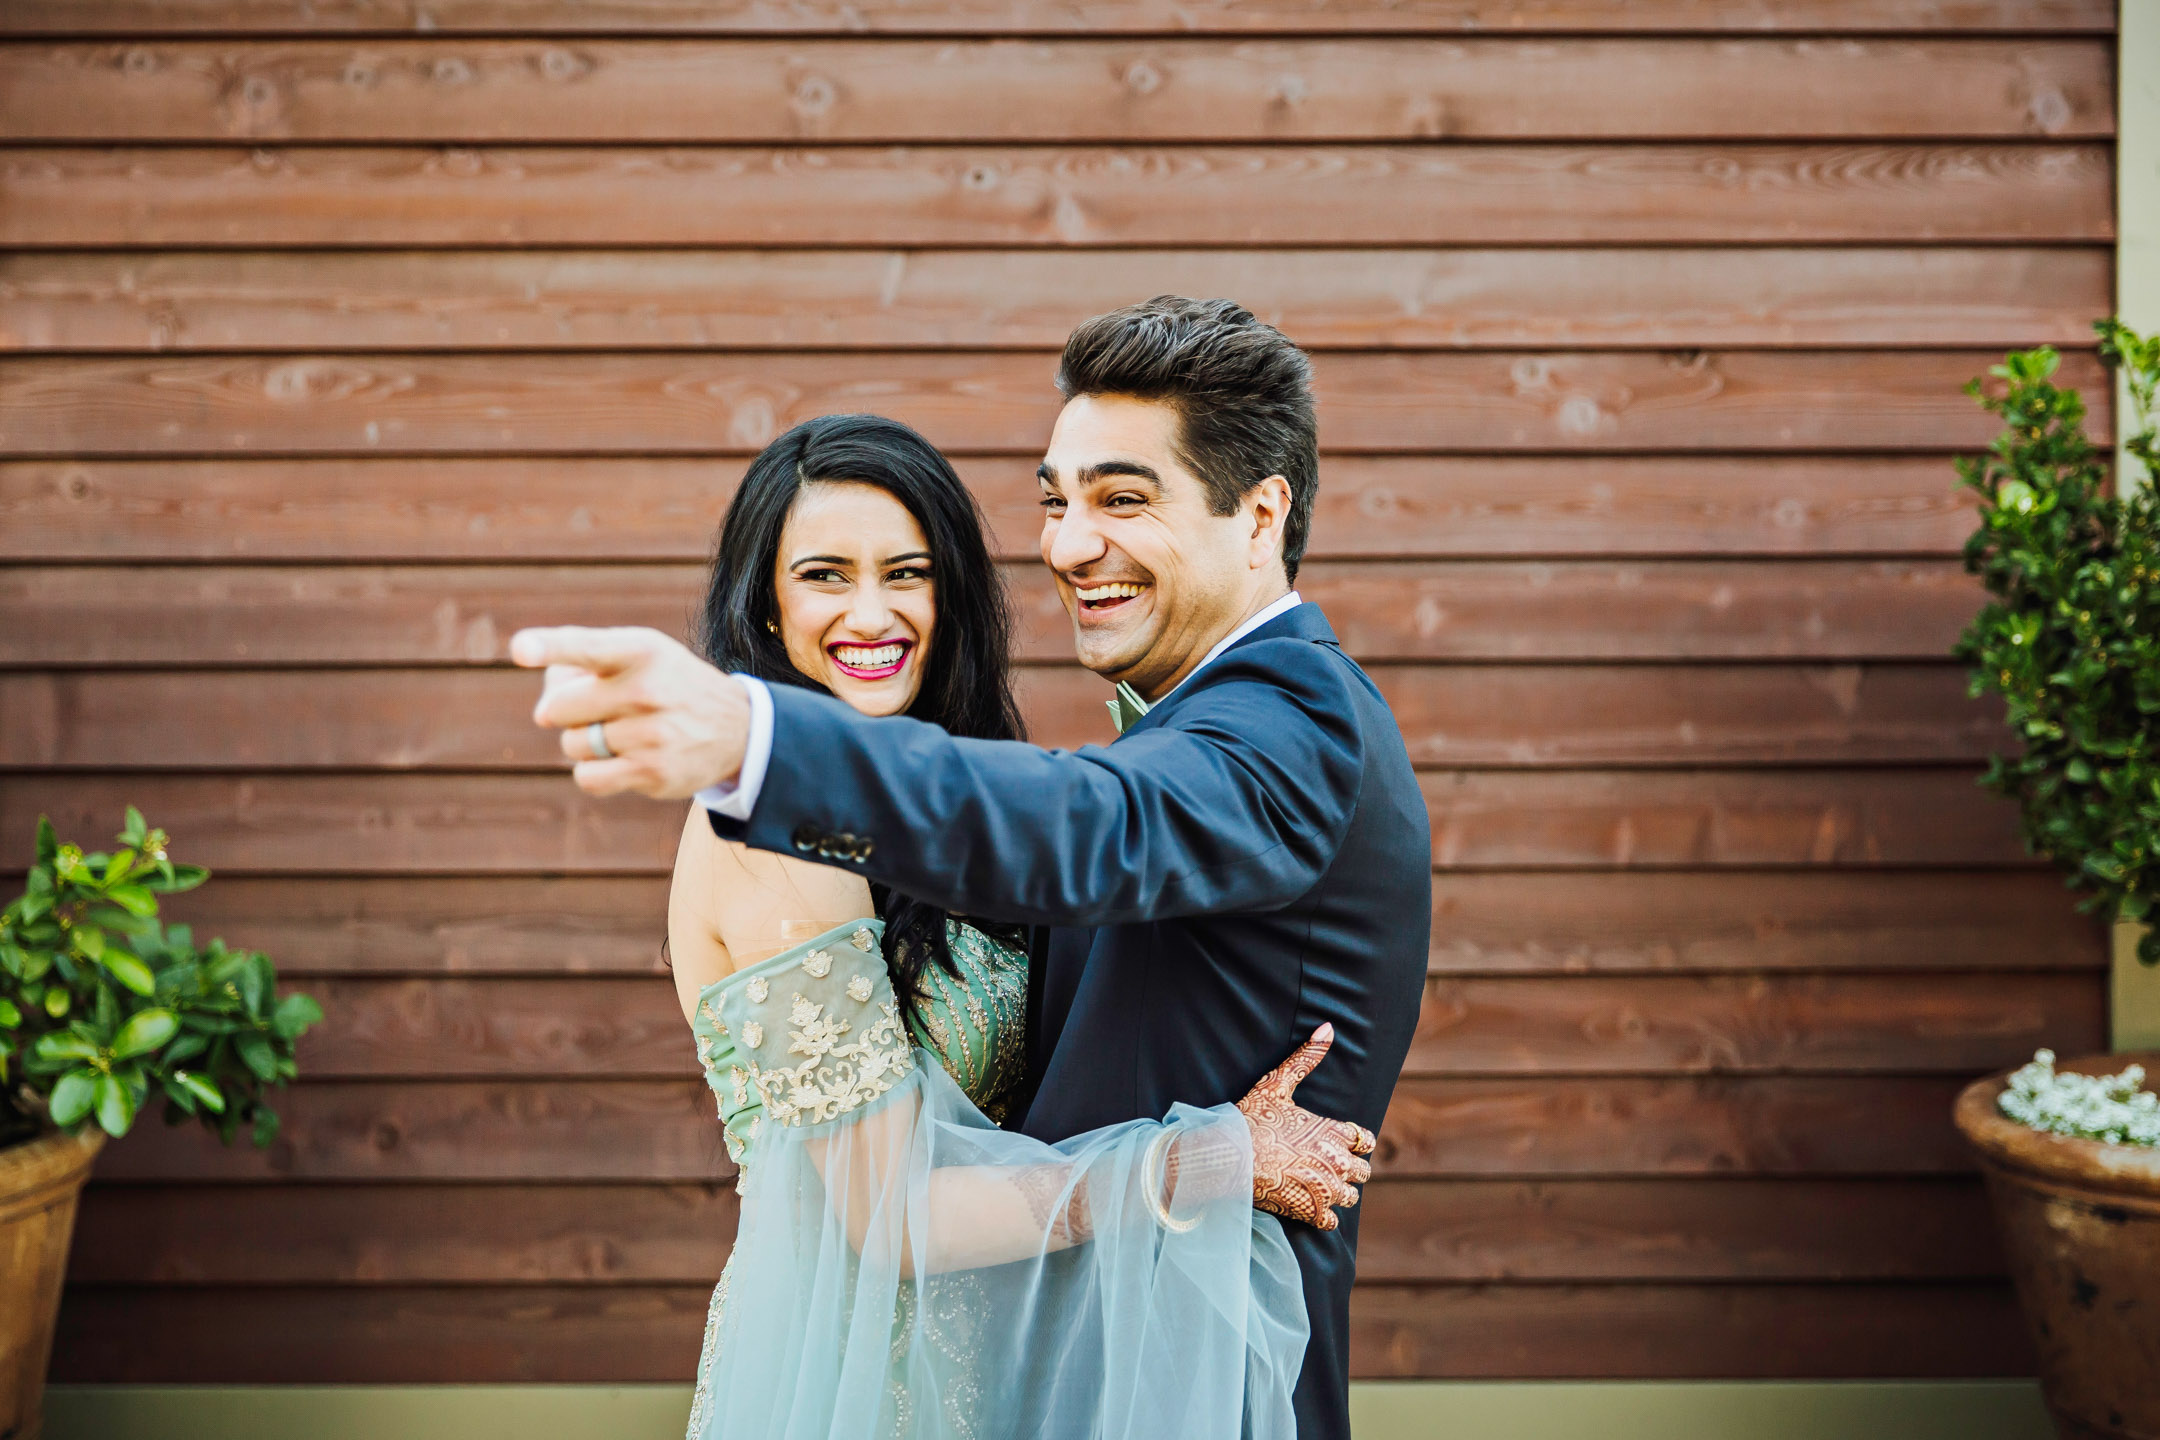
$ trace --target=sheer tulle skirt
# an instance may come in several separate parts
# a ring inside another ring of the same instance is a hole
[[[689,1440],[886,1440],[890,1437],[1069,1440],[1287,1440],[1295,1434],[1290,1399],[1308,1335],[1298,1271],[1277,1220],[1250,1207],[1247,1128],[1233,1107],[1176,1110],[1167,1120],[1184,1136],[1241,1159],[1244,1183],[1224,1183],[1220,1165],[1204,1196],[1184,1182],[1164,1206],[1164,1124],[1133,1122],[1052,1146],[994,1128],[935,1063],[923,1058],[890,1094],[838,1120],[812,1126],[763,1125],[747,1168],[739,1236],[715,1305]]]

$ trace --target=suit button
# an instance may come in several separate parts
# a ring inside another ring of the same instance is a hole
[[[798,851],[807,852],[818,848],[823,837],[814,825],[806,822],[797,827],[792,833],[791,842]]]

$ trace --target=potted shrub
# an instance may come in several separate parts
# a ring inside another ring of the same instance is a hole
[[[2160,898],[2160,506],[2150,485],[2111,485],[2109,456],[2085,437],[2081,397],[2052,384],[2057,355],[2046,349],[2008,355],[1983,403],[2006,423],[1987,455],[1960,463],[1965,483],[1979,493],[1981,522],[1964,555],[1991,595],[1955,652],[1973,665],[1972,692],[1999,694],[2019,750],[1992,759],[1982,782],[2019,801],[2027,847],[2056,861],[2086,903],[2123,925],[2149,921]],[[2040,1350],[2043,1389],[2064,1437],[2160,1437],[2160,1138],[2160,1099],[2139,1089],[2145,1072],[2124,1058],[2090,1057],[2056,1069],[2045,1051],[2029,1067],[1970,1086],[1956,1104],[1957,1125],[1979,1152],[2021,1302]],[[2160,375],[2160,345],[2108,320],[2099,324],[2103,358],[2126,379],[2136,431],[2125,447],[2152,475],[2156,442],[2151,410]],[[2160,935],[2146,927],[2136,951],[2145,964],[2160,962]]]
[[[168,1124],[200,1120],[228,1142],[244,1126],[259,1147],[270,1144],[278,1124],[262,1095],[294,1077],[293,1041],[322,1014],[305,995],[277,996],[274,969],[265,956],[212,943],[199,949],[186,926],[163,926],[157,896],[199,886],[208,872],[171,861],[165,836],[130,806],[115,851],[89,854],[58,842],[48,820],[39,822],[35,859],[21,896],[0,912],[0,1436],[34,1437],[40,1426],[40,1403],[77,1197],[104,1138],[126,1135],[146,1105],[160,1103]]]

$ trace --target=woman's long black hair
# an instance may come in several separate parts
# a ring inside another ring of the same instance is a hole
[[[864,413],[822,416],[791,428],[754,458],[722,523],[696,633],[697,647],[717,668],[829,693],[795,668],[776,629],[779,616],[775,580],[781,533],[803,486],[823,482],[861,483],[889,492],[914,517],[928,540],[937,616],[921,686],[906,714],[965,738],[1024,739],[1024,727],[1011,686],[1009,656],[1013,621],[1008,598],[988,549],[982,513],[946,458],[916,431],[896,421]],[[872,897],[886,926],[884,951],[903,1005],[914,1011],[927,964],[958,975],[947,941],[945,910],[874,885]],[[1009,941],[1019,933],[1007,927],[985,927]]]

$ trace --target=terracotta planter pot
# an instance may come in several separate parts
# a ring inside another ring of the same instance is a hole
[[[78,1197],[104,1138],[94,1127],[79,1137],[51,1135],[0,1150],[0,1440],[34,1440],[41,1430],[43,1389]]]
[[[2014,1282],[2039,1349],[2043,1389],[2063,1440],[2160,1440],[2160,1151],[2043,1134],[2003,1116],[1996,1105],[2007,1078],[2002,1074],[1968,1086],[1956,1104],[1957,1127],[1980,1153]],[[2107,1075],[2135,1061],[2160,1074],[2160,1054],[2093,1056],[2058,1066],[2058,1070]]]

